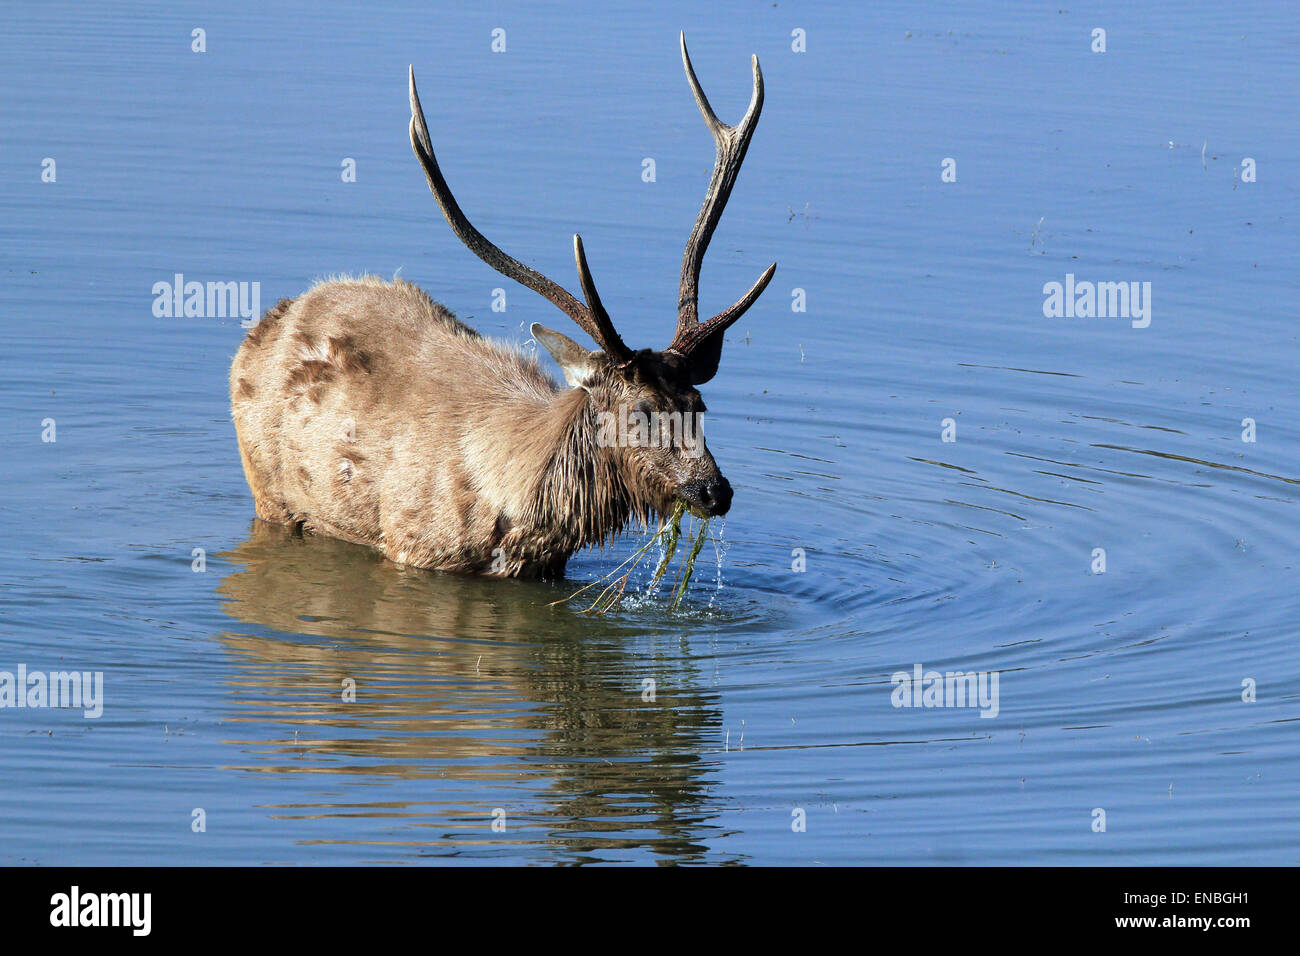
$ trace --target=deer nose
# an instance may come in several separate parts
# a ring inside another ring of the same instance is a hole
[[[721,516],[726,514],[729,510],[733,496],[732,488],[725,477],[719,476],[716,478],[690,482],[682,487],[681,494],[687,501],[701,508],[710,516]]]

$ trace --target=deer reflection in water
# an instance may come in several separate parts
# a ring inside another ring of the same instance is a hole
[[[707,834],[710,785],[722,722],[715,695],[706,689],[676,627],[617,618],[591,619],[549,606],[559,587],[536,582],[455,576],[402,567],[363,547],[254,519],[248,539],[224,556],[235,568],[218,587],[226,614],[253,627],[219,635],[238,662],[232,721],[251,725],[234,742],[255,759],[236,769],[292,773],[334,773],[399,783],[452,778],[464,800],[430,802],[449,793],[442,785],[395,804],[386,793],[382,813],[446,831],[437,837],[411,836],[413,844],[536,840],[586,853],[610,847],[650,846],[658,853],[687,859],[705,851],[696,840]],[[313,805],[312,816],[366,813],[352,798],[348,803]],[[513,822],[505,834],[490,831],[490,813],[505,807]],[[645,699],[645,680],[654,680],[654,700]],[[345,690],[355,680],[355,701]]]

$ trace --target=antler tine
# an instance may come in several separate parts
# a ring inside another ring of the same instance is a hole
[[[574,254],[581,287],[596,331],[587,330],[610,357],[621,363],[631,357],[631,351],[622,341],[600,299],[588,266],[580,234],[574,234]]]
[[[684,68],[698,107],[716,142],[715,164],[703,205],[690,235],[683,258],[679,302],[678,326],[670,350],[687,357],[704,340],[722,331],[736,321],[754,302],[769,282],[775,270],[774,262],[745,296],[724,312],[701,324],[698,317],[698,283],[703,257],[730,195],[761,112],[764,96],[763,79],[757,56],[752,56],[753,93],[745,115],[736,126],[728,126],[719,120],[711,107],[692,66],[683,32],[681,36],[681,49]]]
[[[670,349],[683,356],[690,356],[704,340],[729,327],[743,315],[758,298],[768,285],[776,270],[777,263],[772,263],[743,297],[725,311],[702,323],[697,322],[691,326],[680,325]]]
[[[409,71],[409,92],[411,115],[409,130],[412,147],[423,168],[431,190],[452,230],[469,249],[495,270],[544,296],[566,314],[594,339],[598,346],[617,361],[626,361],[631,353],[618,335],[599,301],[578,240],[575,235],[575,252],[578,260],[579,276],[590,307],[585,306],[558,284],[510,256],[488,240],[471,224],[458,205],[438,165],[418,95],[412,66]]]

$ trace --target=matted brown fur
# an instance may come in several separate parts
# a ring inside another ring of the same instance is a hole
[[[634,520],[648,522],[671,506],[681,477],[658,474],[645,457],[598,445],[596,410],[661,371],[600,372],[582,388],[561,389],[530,356],[481,336],[412,284],[367,277],[326,282],[275,306],[248,334],[231,364],[231,408],[246,476],[259,517],[375,547],[396,562],[424,568],[514,576],[559,574],[575,549],[604,542]],[[708,453],[690,467],[698,474],[718,474]]]

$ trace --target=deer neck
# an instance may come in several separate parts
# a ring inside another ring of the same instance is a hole
[[[589,545],[601,543],[620,531],[633,518],[648,520],[651,511],[636,492],[637,483],[624,473],[617,456],[618,449],[605,447],[598,441],[597,416],[588,393],[580,388],[561,391],[552,404],[539,411],[546,421],[538,423],[539,428],[554,436],[547,460],[542,468],[536,496],[536,516],[540,525],[563,540],[562,546],[571,551]]]

